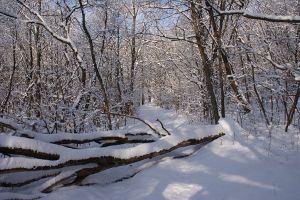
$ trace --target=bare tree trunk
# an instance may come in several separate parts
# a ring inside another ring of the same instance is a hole
[[[239,89],[238,83],[236,81],[234,76],[235,76],[234,72],[229,62],[227,54],[226,55],[225,51],[221,50],[221,55],[223,59],[226,73],[228,78],[230,82],[230,85],[237,99],[241,104],[245,112],[245,113],[249,113],[251,111],[251,107],[248,102],[246,98],[244,96]]]
[[[122,97],[121,82],[121,77],[122,75],[121,70],[120,53],[120,25],[118,24],[116,28],[117,30],[117,60],[115,68],[115,74],[117,87],[118,93],[118,101],[120,102],[122,101]],[[119,14],[118,12],[118,16],[119,18]]]
[[[286,133],[288,130],[288,128],[292,122],[296,108],[297,108],[298,101],[300,96],[300,82],[299,82],[297,87],[297,91],[294,98],[292,106],[288,114],[287,115],[287,120],[285,130]]]
[[[88,40],[91,55],[92,59],[93,67],[100,85],[101,90],[103,94],[104,100],[104,112],[107,114],[108,126],[109,129],[112,130],[112,126],[110,110],[110,103],[107,92],[105,88],[105,87],[102,76],[98,68],[98,67],[95,54],[93,41],[89,32],[86,26],[86,22],[84,8],[82,1],[83,0],[79,0],[80,7],[82,16],[82,23],[83,29]]]
[[[221,102],[221,115],[224,119],[226,113],[225,108],[225,98],[224,81],[224,73],[222,65],[222,59],[219,54],[218,59],[219,57],[219,78],[220,84]],[[221,15],[219,25],[219,30],[215,29],[215,36],[217,39],[217,49],[219,45],[220,47],[222,42],[221,38],[222,36],[222,31],[224,23],[225,17]],[[223,0],[220,2],[221,6],[220,5],[222,11],[223,9],[224,11],[226,2]],[[213,17],[212,15],[211,18]],[[213,18],[212,20],[214,20]]]
[[[203,22],[202,23],[203,17],[202,8],[197,9],[195,2],[192,0],[190,2],[192,19],[192,23],[196,36],[197,43],[199,51],[201,56],[204,74],[205,74],[207,91],[210,98],[212,109],[214,121],[215,124],[217,124],[220,117],[219,116],[217,102],[214,90],[212,78],[212,66],[211,61],[208,56],[206,52],[205,40],[206,40],[204,33],[205,33],[205,28]]]
[[[253,84],[253,88],[255,93],[260,107],[266,121],[266,124],[269,125],[270,125],[270,123],[267,115],[266,112],[263,102],[260,96],[256,86],[255,73],[254,67],[252,63],[249,55],[247,53],[247,56],[246,54],[248,62],[251,64],[251,71]]]
[[[294,98],[293,102],[292,107],[291,107],[289,112],[287,112],[287,106],[285,103],[285,108],[287,113],[286,118],[286,123],[285,132],[289,131],[288,130],[288,128],[291,124],[294,117],[294,114],[297,108],[298,101],[300,96],[300,82],[298,82],[297,89],[297,91]],[[298,43],[297,41],[295,55],[295,63],[298,64]],[[297,40],[298,42],[299,41],[300,35],[300,27],[298,24],[297,27]],[[300,0],[298,0],[297,9],[297,14],[300,14]]]
[[[17,66],[16,59],[17,55],[16,54],[16,47],[17,39],[18,39],[16,26],[15,25],[14,36],[15,36],[12,40],[13,44],[12,45],[12,53],[13,59],[12,72],[10,78],[8,89],[8,92],[4,101],[1,106],[1,112],[4,112],[5,110],[11,95],[13,84],[14,77]]]
[[[214,17],[213,9],[210,7],[209,11],[210,17],[212,23],[214,34],[215,39],[217,43],[217,48],[222,59],[224,64],[226,74],[230,83],[230,85],[238,101],[241,105],[246,113],[248,113],[251,111],[251,107],[246,99],[239,89],[239,87],[237,82],[235,79],[235,74],[232,67],[230,63],[226,52],[222,47],[222,36],[220,30],[219,31]],[[220,29],[222,28],[221,26]]]
[[[221,102],[221,115],[224,119],[225,117],[225,98],[224,83],[224,74],[222,66],[222,61],[220,56],[219,59],[219,76],[220,86]]]
[[[133,94],[134,86],[135,73],[136,57],[136,31],[137,15],[136,4],[136,0],[132,0],[132,13],[131,36],[131,60],[130,77],[130,91],[131,95]]]
[[[38,69],[36,71],[34,74],[34,78],[36,90],[34,96],[35,96],[36,112],[36,117],[41,117],[41,100],[42,96],[41,89],[41,71],[42,53],[41,36],[41,30],[39,25],[37,25],[34,34],[35,44],[35,48],[36,66],[34,66]],[[41,14],[42,10],[42,0],[39,0],[38,3],[38,13]]]
[[[247,78],[247,74],[245,69],[245,65],[243,60],[242,53],[240,56],[240,60],[242,67],[242,73],[244,74],[242,74],[244,78],[243,79],[244,84],[246,89],[246,93],[245,95],[247,100],[250,105],[251,105],[250,100],[250,95],[248,83]]]

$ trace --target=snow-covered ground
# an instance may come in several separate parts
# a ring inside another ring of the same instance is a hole
[[[95,200],[93,199],[118,200],[129,200],[146,199],[157,200],[161,199],[180,200],[188,199],[221,200],[256,199],[269,200],[294,200],[299,199],[300,193],[299,187],[300,175],[300,148],[297,143],[289,143],[298,139],[296,130],[284,134],[281,127],[275,127],[272,131],[272,138],[268,138],[269,132],[263,132],[263,126],[256,125],[258,133],[254,136],[245,131],[231,119],[221,119],[220,124],[226,135],[201,148],[199,146],[180,149],[161,157],[139,162],[128,166],[124,166],[104,171],[89,177],[83,183],[88,186],[75,186],[62,188],[49,194],[45,194],[42,199],[55,200],[76,199]],[[172,134],[176,134],[210,130],[212,126],[201,127],[189,124],[185,118],[172,111],[167,111],[152,105],[146,105],[140,109],[139,116],[159,126],[155,121],[158,117],[163,122],[165,126]],[[0,191],[0,198],[9,197],[11,193],[3,192],[2,196]],[[177,155],[181,156],[191,154],[190,156],[182,158],[173,158]],[[18,196],[22,198],[33,197],[32,195]],[[27,188],[27,192],[31,189]]]

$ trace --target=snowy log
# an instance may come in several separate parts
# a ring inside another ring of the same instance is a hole
[[[93,133],[86,133],[76,134],[70,133],[48,134],[35,134],[34,139],[55,144],[82,144],[94,141],[110,141],[108,140],[118,141],[121,143],[130,143],[130,140],[137,140],[141,138],[141,143],[143,138],[144,139],[149,139],[154,140],[157,138],[150,134],[144,134],[140,132],[137,132],[128,134],[126,130],[116,130],[114,131],[101,131]]]
[[[84,178],[88,176],[105,170],[114,167],[116,167],[129,164],[143,160],[151,158],[165,154],[170,152],[179,148],[185,147],[193,145],[207,143],[225,135],[224,133],[221,133],[217,135],[209,136],[199,139],[190,139],[180,142],[177,144],[169,148],[163,149],[159,151],[151,152],[150,153],[125,159],[123,159],[112,157],[103,157],[98,161],[99,166],[94,168],[83,169],[76,172],[76,177],[77,177],[74,182],[75,183],[80,183]]]
[[[98,158],[96,162],[99,166],[86,168],[72,171],[75,173],[67,173],[62,175],[58,177],[58,181],[48,185],[41,191],[46,193],[51,192],[54,187],[60,184],[65,185],[80,184],[86,177],[99,172],[115,167],[131,164],[142,160],[149,159],[159,156],[163,155],[179,148],[185,147],[198,144],[205,144],[210,142],[224,135],[224,133],[217,134],[219,135],[208,136],[201,139],[190,139],[181,142],[176,145],[169,148],[139,156],[123,159],[112,157],[106,157]],[[66,182],[65,184],[62,183]]]
[[[0,151],[1,153],[12,154],[20,155],[42,159],[49,160],[58,160],[59,158],[60,151],[64,151],[63,147],[57,146],[59,145],[51,146],[51,144],[46,143],[36,140],[14,136],[0,135]]]
[[[165,154],[182,147],[199,144],[205,144],[223,135],[224,130],[222,126],[216,125],[202,130],[184,132],[181,134],[174,134],[163,137],[158,137],[148,128],[152,135],[137,129],[130,133],[126,130],[107,131],[90,133],[78,134],[61,133],[59,134],[39,134],[35,132],[29,132],[28,138],[0,134],[0,151],[16,157],[7,157],[0,160],[0,173],[5,174],[5,177],[15,175],[13,174],[39,173],[35,177],[29,176],[25,179],[17,182],[9,179],[9,178],[0,182],[1,186],[22,186],[47,178],[47,180],[43,183],[39,189],[40,192],[50,192],[56,188],[68,185],[81,184],[86,177],[104,170],[133,163]],[[99,140],[103,147],[93,147],[85,149],[73,149],[62,145],[74,143],[82,143]],[[144,144],[138,144],[132,147],[110,147],[113,145],[132,143],[136,143],[140,142]],[[18,129],[16,133],[20,131],[27,132]]]
[[[0,152],[4,154],[12,154],[48,160],[58,160],[60,156],[60,151],[64,151],[62,149],[55,151],[51,151],[50,149],[59,148],[46,142],[63,145],[66,144],[82,144],[88,142],[97,141],[101,141],[103,147],[123,144],[130,143],[149,143],[154,142],[157,140],[149,134],[136,134],[113,136],[109,134],[100,136],[98,132],[97,134],[55,134],[51,135],[43,134],[37,135],[40,140],[33,139],[29,138],[25,138],[14,136],[0,135]],[[144,137],[145,138],[139,138]]]
[[[59,160],[45,160],[33,158],[15,157],[0,159],[0,173],[7,173],[21,171],[45,170],[58,168],[75,165],[91,163],[95,163],[99,165],[99,168],[109,168],[116,166],[123,165],[149,158],[164,154],[178,148],[195,144],[199,144],[205,142],[213,140],[224,135],[223,133],[213,133],[215,134],[204,136],[199,136],[191,134],[191,137],[180,138],[173,136],[167,136],[153,143],[141,144],[131,148],[119,148],[121,149],[110,148],[72,149],[58,145],[41,142],[32,139],[9,136],[1,136],[1,146],[12,149],[21,149],[35,153],[30,157],[37,157],[41,153],[46,153],[50,155],[59,155]],[[85,176],[89,172],[81,171],[77,173],[78,177]],[[97,172],[100,169],[96,168]]]
[[[18,182],[1,182],[2,187],[21,186],[43,179],[41,178],[54,177],[43,183],[39,189],[40,192],[51,192],[54,188],[67,185],[78,184],[88,176],[102,171],[108,169],[137,162],[143,160],[166,154],[178,148],[199,144],[205,144],[214,140],[224,135],[224,133],[219,133],[217,134],[209,135],[202,137],[191,134],[194,138],[190,137],[182,138],[178,138],[174,136],[168,136],[159,140],[152,144],[143,144],[132,148],[124,149],[95,148],[91,149],[71,149],[54,144],[47,143],[31,139],[12,136],[0,135],[0,141],[1,150],[5,148],[8,152],[32,157],[41,158],[44,156],[46,160],[18,157],[5,158],[0,161],[0,173],[20,172],[27,173],[32,173],[33,171],[46,170],[44,174]],[[48,157],[52,155],[60,156],[58,160],[50,160]],[[63,169],[67,166],[74,166],[74,169],[65,171]],[[47,170],[55,170],[57,169],[61,170],[60,173],[54,171],[47,173]],[[89,164],[84,166],[80,164]]]

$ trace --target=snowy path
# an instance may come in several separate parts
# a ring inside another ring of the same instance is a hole
[[[87,183],[94,182],[103,183],[94,185],[79,187],[74,186],[61,189],[46,196],[42,199],[54,200],[67,200],[65,199],[79,200],[83,199],[88,200],[100,199],[107,200],[136,200],[140,199],[151,200],[169,199],[170,200],[197,200],[201,199],[208,200],[237,200],[241,199],[246,200],[260,199],[265,200],[295,200],[299,199],[300,193],[299,187],[300,173],[300,154],[299,150],[276,151],[276,136],[274,136],[274,143],[273,148],[276,155],[268,152],[265,147],[264,143],[255,138],[250,136],[246,137],[245,131],[232,121],[228,119],[220,121],[221,126],[226,130],[227,135],[205,146],[191,156],[180,159],[164,159],[156,165],[149,167],[137,164],[131,168],[115,169],[104,171],[104,173],[92,176],[87,179]],[[143,107],[140,112],[140,118],[146,118],[153,123],[158,117],[170,132],[176,134],[180,132],[186,134],[193,132],[202,131],[211,127],[200,127],[188,125],[183,117],[179,117],[173,112],[163,110],[159,108],[148,105]],[[131,178],[116,183],[106,184],[111,174],[117,176],[118,173],[124,173],[133,169],[137,169],[140,167],[144,167],[142,172]]]

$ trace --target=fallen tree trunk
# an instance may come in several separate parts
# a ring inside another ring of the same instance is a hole
[[[13,154],[17,155],[21,155],[30,157],[42,159],[49,160],[57,160],[59,159],[59,155],[55,154],[53,154],[45,152],[38,152],[34,150],[30,149],[17,148],[3,147],[0,146],[0,152],[4,154],[8,154],[12,155]]]
[[[72,144],[83,144],[93,142],[118,141],[123,144],[127,143],[128,140],[131,144],[130,140],[141,140],[142,143],[145,139],[152,140],[157,140],[160,136],[158,137],[152,134],[147,133],[139,131],[131,133],[129,133],[125,130],[104,131],[100,131],[93,133],[81,133],[77,134],[71,133],[44,134],[31,131],[17,130],[17,135],[24,138],[34,139],[40,141],[55,144],[61,145]]]
[[[106,157],[100,158],[98,162],[99,166],[100,167],[90,168],[88,170],[84,169],[76,173],[77,177],[77,180],[83,179],[87,176],[113,167],[125,165],[140,161],[146,159],[151,158],[168,153],[174,150],[179,148],[188,146],[193,145],[210,142],[224,135],[224,133],[220,133],[220,134],[212,136],[205,137],[201,139],[191,139],[184,141],[181,142],[176,145],[171,147],[171,148],[149,153],[141,156],[138,156],[126,159],[123,159],[111,157]]]
[[[157,140],[146,139],[148,140],[133,139],[135,140],[118,140],[111,142],[107,142],[103,143],[101,147],[105,147],[119,145],[126,144],[130,144],[145,143],[152,143],[156,141]]]
[[[2,182],[2,186],[22,186],[38,181],[44,180],[37,191],[46,192],[50,192],[55,188],[61,187],[67,185],[80,184],[86,177],[104,170],[129,164],[164,155],[178,148],[199,144],[205,144],[214,140],[224,135],[223,131],[225,131],[223,127],[219,125],[213,126],[196,131],[184,131],[181,133],[171,135],[161,122],[159,121],[168,135],[163,138],[161,133],[155,135],[149,134],[138,129],[134,130],[139,132],[129,133],[125,130],[110,131],[79,134],[70,134],[66,133],[54,134],[38,134],[37,132],[24,130],[17,128],[16,135],[27,132],[26,138],[23,137],[0,134],[0,153],[10,153],[12,157],[0,159],[0,174],[13,177],[15,172],[22,174],[39,173],[39,175],[33,177],[29,175],[24,179],[17,182],[13,179],[5,179],[6,181]],[[87,149],[73,148],[73,145],[88,143],[93,141],[100,144],[96,147],[82,146]],[[130,143],[143,143],[133,146],[125,147],[110,147],[114,145],[127,144]],[[54,170],[60,174],[51,173],[47,173]],[[146,129],[152,133],[153,130]],[[43,173],[38,172],[40,169]]]
[[[44,148],[52,154],[59,155],[59,160],[46,160],[27,158],[19,157],[5,158],[0,161],[0,173],[7,173],[25,171],[45,170],[77,165],[91,163],[95,163],[99,165],[94,171],[99,171],[99,167],[106,169],[115,166],[128,164],[167,153],[181,147],[197,144],[213,140],[224,135],[224,133],[217,134],[199,138],[179,138],[168,136],[161,139],[154,143],[148,144],[142,144],[135,147],[124,149],[97,148],[85,149],[70,149],[62,146],[40,142],[36,144],[35,140],[24,138],[13,137],[12,140],[19,140],[17,148],[26,147],[26,150],[30,149],[35,152],[35,158],[41,150],[40,147]],[[85,177],[89,172],[81,171],[77,173],[77,177]],[[13,149],[12,144],[9,148]]]
[[[77,171],[73,174],[69,174],[69,176],[49,186],[42,191],[47,193],[52,191],[52,188],[56,186],[57,185],[62,183],[62,181],[67,181],[67,179],[73,177],[71,178],[77,177],[73,180],[75,181],[70,182],[66,185],[80,184],[84,178],[93,174],[115,167],[117,167],[130,164],[147,159],[156,157],[170,152],[176,149],[193,145],[200,144],[206,144],[216,139],[225,135],[224,133],[220,133],[212,136],[208,136],[200,139],[190,139],[181,142],[176,145],[171,147],[167,149],[163,149],[159,151],[149,153],[144,155],[133,157],[127,159],[123,159],[112,157],[103,157],[96,160],[95,158],[95,160],[98,165],[97,167],[93,167],[81,169]]]
[[[105,136],[79,140],[74,139],[64,140],[66,139],[59,140],[53,144],[46,143],[42,141],[30,139],[31,138],[24,138],[13,136],[0,135],[0,152],[3,154],[19,155],[36,158],[47,160],[59,160],[61,152],[64,152],[66,146],[59,146],[55,144],[62,144],[60,145],[69,144],[82,144],[87,142],[96,141],[101,141],[101,147],[106,147],[116,145],[134,143],[151,143],[157,141],[152,138],[138,139],[139,135],[130,134],[130,135],[122,137]],[[151,135],[147,135],[147,137],[151,137]],[[80,149],[73,148],[73,149],[80,150]],[[18,145],[14,145],[15,142]],[[69,149],[70,147],[66,147]]]
[[[146,139],[129,139],[126,137],[108,136],[104,136],[102,137],[98,137],[87,139],[82,140],[78,139],[64,139],[53,142],[50,143],[62,145],[65,144],[83,144],[96,141],[104,143],[104,145],[107,143],[125,144],[128,143],[145,143],[149,141]],[[150,141],[155,141],[153,137]],[[112,142],[105,142],[107,141],[114,141]]]
[[[112,168],[130,164],[147,159],[153,158],[159,156],[164,155],[178,148],[199,144],[206,144],[224,135],[224,133],[217,133],[219,134],[210,135],[202,137],[194,138],[179,139],[174,136],[169,136],[160,140],[153,144],[153,148],[149,150],[149,144],[143,144],[139,146],[143,148],[135,147],[131,148],[128,152],[134,152],[127,155],[120,155],[110,151],[125,151],[125,149],[110,150],[100,153],[99,151],[97,156],[88,149],[70,149],[57,145],[44,143],[45,149],[54,148],[57,153],[60,154],[59,160],[42,160],[36,159],[15,157],[11,158],[3,159],[0,162],[0,173],[20,172],[44,170],[61,169],[67,166],[75,166],[74,170],[64,172],[62,171],[58,174],[53,173],[33,178],[17,183],[2,183],[1,185],[5,187],[14,186],[22,186],[45,178],[54,176],[52,179],[48,180],[43,184],[39,188],[41,192],[51,192],[56,187],[77,184],[81,184],[82,180],[88,176]],[[38,142],[38,145],[42,145],[42,142],[26,138],[11,137],[12,140],[6,139],[7,142],[14,141],[19,142],[23,148],[27,146],[27,149],[23,152],[28,152],[29,147],[33,147],[30,152],[33,152],[34,146],[31,142]],[[80,156],[75,159],[76,156],[67,158],[67,155],[77,155],[84,151],[84,158],[80,159]],[[44,154],[40,152],[35,152],[35,156],[39,154]],[[147,149],[147,151],[139,151],[139,149]],[[80,164],[90,164],[84,167]],[[19,154],[22,148],[18,148],[18,152]],[[170,141],[165,144],[168,140]],[[20,154],[24,155],[25,153]]]
[[[180,159],[188,157],[194,154],[201,148],[210,142],[206,142],[208,143],[203,143],[196,145],[192,146],[192,151],[188,152],[184,152],[184,149],[182,152],[178,153],[172,154],[172,152],[153,158],[155,159],[144,160],[140,165],[139,163],[141,162],[137,162],[133,164],[129,165],[130,170],[126,173],[115,177],[110,180],[97,179],[93,178],[89,180],[85,179],[84,180],[80,185],[81,186],[86,186],[98,184],[105,185],[111,184],[124,181],[125,180],[132,178],[139,173],[147,169],[157,165],[162,162],[166,161],[166,159],[171,160]],[[97,174],[96,177],[101,177],[101,171],[98,176]],[[111,172],[114,173],[114,171]]]

